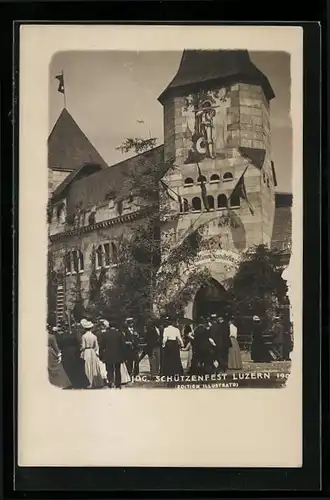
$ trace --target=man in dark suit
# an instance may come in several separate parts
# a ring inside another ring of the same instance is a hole
[[[227,371],[228,367],[228,355],[231,344],[229,332],[229,326],[222,316],[217,317],[217,314],[212,314],[211,317],[210,336],[214,341],[216,346],[215,349],[215,359],[218,364],[218,371],[223,372]]]
[[[120,366],[122,362],[124,362],[126,354],[126,348],[125,341],[121,332],[116,327],[114,322],[110,322],[108,328],[102,332],[99,348],[100,350],[100,359],[105,363],[107,372],[108,383],[109,387],[112,387],[114,382],[116,388],[121,388],[121,375]]]
[[[194,331],[194,349],[193,360],[191,368],[191,373],[196,373],[202,375],[211,373],[212,369],[212,351],[214,344],[212,337],[210,340],[210,331],[207,324],[206,320],[201,317],[196,328]]]
[[[136,377],[139,373],[139,355],[138,348],[140,341],[140,337],[135,327],[133,318],[127,318],[123,330],[123,335],[126,347],[126,358],[125,358],[128,370],[130,376],[134,375]]]

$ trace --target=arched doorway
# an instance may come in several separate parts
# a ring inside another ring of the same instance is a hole
[[[220,283],[213,279],[212,279],[200,287],[197,293],[194,300],[193,309],[193,318],[194,322],[198,321],[202,317],[207,318],[211,313],[216,313],[219,315],[223,314],[224,315],[228,313],[230,304],[228,294],[224,287]]]

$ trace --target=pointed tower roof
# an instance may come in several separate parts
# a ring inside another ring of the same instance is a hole
[[[201,87],[207,82],[213,81],[214,83],[221,81],[224,85],[235,82],[256,84],[262,86],[266,97],[269,100],[275,96],[272,88],[267,78],[252,62],[247,50],[184,50],[179,68],[175,77],[159,97],[159,101],[163,103],[166,97],[172,93],[179,95],[182,90],[188,86],[192,91]]]
[[[107,167],[107,164],[80,128],[66,108],[63,109],[48,138],[48,167],[60,170],[72,171],[86,164],[98,164],[103,168]]]

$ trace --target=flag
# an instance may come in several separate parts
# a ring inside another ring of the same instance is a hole
[[[204,179],[203,179],[200,168],[198,163],[197,162],[198,174],[198,182],[200,182],[201,186],[201,195],[204,206],[207,211],[209,211],[209,205],[208,201],[206,188]]]
[[[179,195],[174,191],[162,180],[160,182],[169,198],[173,200],[173,201],[180,202],[181,199]],[[170,191],[175,194],[177,198],[175,199],[171,193],[170,192]]]
[[[248,205],[250,211],[253,216],[254,214],[254,210],[250,203],[248,199],[244,180],[244,176],[247,169],[249,165],[245,168],[245,169],[243,173],[238,181],[231,194],[230,198],[237,195],[241,198],[245,200]]]
[[[62,93],[63,95],[64,93],[64,76],[62,72],[60,75],[55,76],[55,77],[59,82],[58,88],[58,92]]]

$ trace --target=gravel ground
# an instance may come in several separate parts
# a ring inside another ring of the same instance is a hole
[[[208,388],[216,388],[245,387],[255,388],[272,387],[276,388],[283,387],[290,372],[291,362],[285,361],[280,361],[269,363],[252,363],[249,352],[242,352],[243,369],[239,371],[228,371],[226,377],[221,376],[221,380],[207,381]],[[140,362],[140,378],[138,378],[126,386],[126,388],[140,387],[147,388],[163,388],[167,387],[165,382],[150,381],[150,375],[149,362],[147,356]],[[182,351],[181,356],[183,367],[186,368],[188,354],[186,351]],[[187,388],[193,384],[197,385],[194,381],[190,380],[182,382]],[[198,384],[200,389],[202,384]]]

